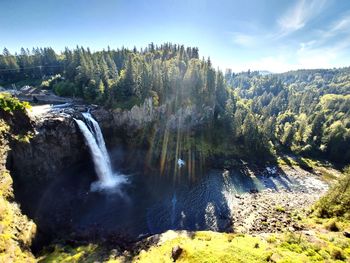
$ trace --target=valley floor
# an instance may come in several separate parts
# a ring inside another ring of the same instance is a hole
[[[93,244],[75,247],[59,245],[51,247],[51,251],[40,258],[41,262],[95,262],[96,260],[106,262],[175,262],[204,262],[350,262],[350,239],[344,235],[343,231],[348,231],[350,222],[340,219],[319,219],[310,215],[310,208],[328,189],[328,182],[338,177],[340,173],[332,168],[316,167],[312,173],[295,166],[281,165],[278,171],[274,171],[268,176],[259,177],[259,172],[252,170],[248,171],[253,179],[258,176],[259,181],[269,187],[263,191],[241,194],[234,194],[229,202],[231,210],[233,233],[220,233],[209,231],[190,232],[186,231],[168,231],[162,234],[151,236],[126,249],[124,248]],[[278,182],[282,173],[286,184]]]

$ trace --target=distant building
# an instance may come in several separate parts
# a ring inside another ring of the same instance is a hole
[[[40,89],[36,88],[26,85],[27,86],[23,86],[20,90],[21,95],[27,96],[32,95],[38,95],[42,93],[42,91]]]

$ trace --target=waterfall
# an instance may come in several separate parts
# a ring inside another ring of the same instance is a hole
[[[103,155],[111,173],[112,174],[111,168],[111,164],[109,155],[106,148],[105,142],[103,137],[102,132],[99,125],[96,120],[92,117],[90,113],[82,113],[88,126],[90,131],[93,133],[94,137],[95,138],[99,148],[101,151]]]
[[[113,174],[109,155],[105,145],[105,143],[102,132],[99,125],[96,120],[92,117],[90,113],[82,113],[85,121],[74,119],[83,135],[86,143],[89,148],[92,158],[94,165],[95,171],[98,176],[99,180],[91,185],[91,191],[100,190],[114,188],[127,181],[126,177],[117,173],[118,174]]]

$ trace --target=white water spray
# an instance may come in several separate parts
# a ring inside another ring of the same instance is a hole
[[[110,158],[106,148],[104,139],[99,124],[93,118],[90,113],[82,113],[85,120],[85,122],[81,120],[75,119],[76,122],[85,139],[87,145],[88,145],[94,164],[95,171],[99,178],[99,180],[91,185],[91,190],[94,191],[108,189],[116,188],[122,184],[127,183],[127,179],[125,176],[118,174],[113,174],[111,166]]]

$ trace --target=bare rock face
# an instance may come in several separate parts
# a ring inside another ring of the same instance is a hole
[[[26,128],[30,128],[30,122],[26,115],[19,111],[10,114],[0,109],[0,125],[2,129],[0,131],[0,210],[0,232],[1,236],[0,247],[0,262],[12,262],[15,260],[18,262],[36,262],[36,261],[30,250],[30,246],[35,235],[36,231],[36,225],[26,216],[22,212],[20,207],[15,201],[13,187],[13,181],[10,172],[6,167],[6,162],[10,149],[9,144],[10,140],[17,138],[18,134],[25,132]],[[21,123],[21,127],[17,125]]]
[[[85,112],[89,108],[95,118],[99,123],[103,131],[105,139],[114,138],[117,143],[120,137],[132,138],[135,132],[143,129],[144,125],[159,116],[159,109],[156,111],[153,107],[151,100],[146,100],[142,106],[135,106],[130,110],[107,110],[103,108],[91,105],[88,106],[84,105],[79,106],[73,105],[64,108],[56,107],[57,110],[51,111],[49,105],[39,106],[25,117],[25,122],[21,121],[18,125],[12,125],[14,128],[19,127],[25,123],[28,129],[32,130],[31,137],[28,143],[20,143],[14,142],[11,146],[11,151],[7,161],[7,165],[19,181],[24,183],[32,181],[39,182],[47,182],[59,175],[62,170],[67,169],[74,165],[88,161],[90,157],[88,149],[74,119],[82,119],[81,112]]]
[[[113,136],[116,134],[122,135],[128,138],[132,137],[138,132],[144,130],[149,125],[156,124],[154,127],[157,131],[166,129],[172,131],[177,131],[178,128],[183,129],[189,129],[197,126],[204,122],[206,118],[210,118],[213,114],[213,109],[209,107],[196,108],[196,107],[190,105],[181,107],[176,111],[174,113],[169,105],[163,105],[159,107],[154,106],[151,98],[145,100],[142,105],[135,105],[129,110],[116,109],[114,110],[107,110],[103,108],[97,108],[91,111],[92,114],[99,123],[107,137]]]
[[[33,133],[32,137],[28,143],[16,143],[11,146],[11,151],[8,166],[13,173],[23,179],[28,178],[40,181],[49,179],[63,169],[68,168],[72,165],[80,161],[88,154],[82,138],[79,133],[73,118],[68,116],[45,116],[39,120],[33,121]]]
[[[154,108],[153,104],[151,99],[146,99],[144,103],[139,106],[135,105],[129,110],[116,109],[114,110],[107,110],[103,108],[98,108],[92,111],[92,114],[105,132],[112,134],[121,130],[126,133],[126,136],[133,136],[134,132],[142,129],[147,124],[157,119],[158,119],[163,108]]]
[[[39,109],[40,114],[32,114],[26,122],[33,131],[33,135],[28,143],[18,143],[11,145],[11,152],[7,164],[9,168],[18,177],[26,180],[26,178],[31,179],[47,181],[56,176],[64,169],[90,159],[88,150],[73,118],[82,118],[81,113],[89,108],[93,116],[100,125],[108,145],[112,147],[122,143],[133,147],[137,147],[137,142],[136,138],[138,133],[144,133],[149,126],[157,131],[161,131],[165,129],[175,131],[179,128],[187,129],[198,125],[203,122],[207,115],[212,115],[212,109],[209,108],[197,109],[192,106],[185,106],[174,112],[165,105],[158,107],[153,106],[152,99],[146,99],[142,105],[136,105],[130,110],[120,110],[122,109],[109,110],[92,105],[70,105],[64,108],[56,107],[56,111],[52,112],[45,112],[45,105]]]

